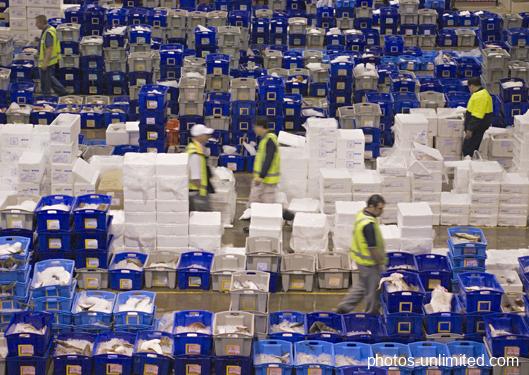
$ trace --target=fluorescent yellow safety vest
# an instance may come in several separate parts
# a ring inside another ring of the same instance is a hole
[[[39,55],[39,66],[43,65],[46,47],[45,44],[46,37],[46,33],[50,33],[52,37],[53,41],[52,49],[52,53],[48,63],[49,67],[58,63],[61,57],[61,48],[60,43],[57,37],[56,30],[53,26],[48,26],[46,30],[42,35],[40,42]]]
[[[493,104],[492,99],[488,91],[484,89],[480,89],[480,90],[476,92],[471,96],[467,105],[467,111],[473,116],[479,119],[484,119],[485,115],[493,112]]]
[[[207,196],[208,190],[207,191],[208,186],[208,182],[207,163],[206,157],[204,153],[202,145],[192,140],[188,145],[186,150],[189,155],[195,154],[199,155],[201,159],[201,163],[200,168],[201,169],[200,176],[200,186],[196,186],[195,184],[190,181],[189,184],[189,191],[198,191],[200,196]]]
[[[260,142],[258,148],[254,163],[254,176],[258,178],[261,172],[264,161],[266,157],[266,145],[269,139],[276,145],[276,151],[273,159],[267,174],[262,183],[269,184],[279,184],[280,180],[280,163],[279,144],[277,136],[272,132],[268,132],[263,138]]]
[[[357,214],[354,226],[353,238],[351,250],[351,257],[357,265],[368,266],[374,266],[376,263],[369,250],[367,242],[364,236],[363,230],[366,225],[373,222],[375,233],[377,251],[384,252],[384,241],[380,229],[378,221],[375,217],[366,214],[362,211]]]

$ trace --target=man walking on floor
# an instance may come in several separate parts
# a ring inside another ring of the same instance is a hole
[[[382,273],[385,272],[387,261],[384,242],[379,225],[378,218],[382,215],[385,204],[385,200],[382,196],[375,194],[370,197],[367,202],[367,207],[357,214],[353,230],[353,239],[351,249],[351,257],[358,267],[360,281],[357,285],[353,285],[347,296],[341,301],[336,311],[343,314],[352,312],[361,301],[365,298],[366,305],[365,312],[372,314],[378,314],[379,310],[379,297],[378,288]]]
[[[42,15],[36,16],[36,27],[42,31],[39,43],[39,48],[38,63],[40,75],[41,89],[43,95],[51,95],[52,88],[58,96],[62,96],[67,94],[65,89],[58,79],[56,77],[59,61],[61,57],[61,49],[60,42],[57,37],[56,29],[52,26],[48,24],[46,16]]]
[[[196,124],[191,129],[191,140],[188,145],[186,150],[189,155],[189,202],[191,211],[209,211],[209,204],[208,193],[215,193],[210,181],[211,173],[207,164],[206,144],[214,131],[202,124]]]

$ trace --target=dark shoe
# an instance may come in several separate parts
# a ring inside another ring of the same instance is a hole
[[[295,213],[291,211],[287,210],[283,210],[283,219],[286,221],[293,221],[295,216]]]
[[[245,235],[249,235],[249,227],[243,227],[242,230]]]

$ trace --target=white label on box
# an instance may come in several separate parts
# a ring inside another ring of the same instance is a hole
[[[60,249],[62,246],[62,242],[60,238],[50,238],[48,241],[48,247],[51,249]]]

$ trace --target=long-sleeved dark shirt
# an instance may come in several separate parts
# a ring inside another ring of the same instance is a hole
[[[273,160],[276,152],[277,152],[277,148],[274,142],[270,139],[268,139],[266,145],[266,154],[264,159],[259,177],[263,179],[267,176],[269,170]]]

